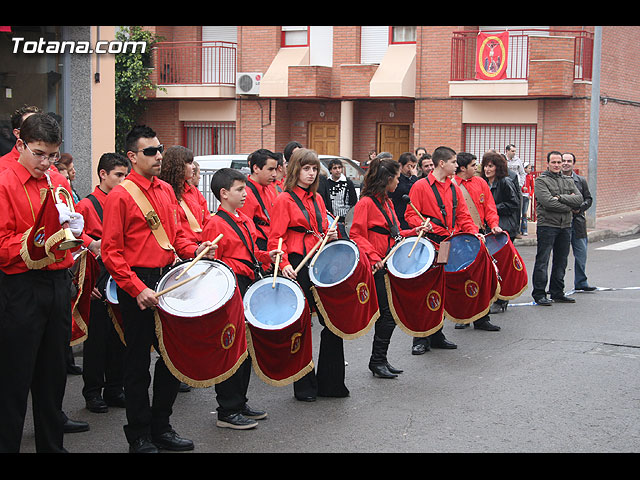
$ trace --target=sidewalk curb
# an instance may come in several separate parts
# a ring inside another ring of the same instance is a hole
[[[625,230],[618,231],[609,229],[593,230],[588,232],[588,242],[594,242],[610,238],[617,238],[637,234],[640,230],[640,225],[636,225]],[[525,238],[517,239],[513,242],[515,246],[537,246],[537,239],[535,236],[530,238]]]

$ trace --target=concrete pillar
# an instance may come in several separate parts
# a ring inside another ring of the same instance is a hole
[[[340,144],[339,155],[352,159],[353,157],[353,101],[342,101],[341,104],[340,129]]]

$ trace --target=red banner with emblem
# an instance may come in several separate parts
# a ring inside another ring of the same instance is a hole
[[[477,38],[476,53],[476,79],[487,80],[498,80],[506,78],[507,61],[508,57],[509,31],[498,33],[479,33]]]
[[[194,387],[207,387],[221,382],[232,376],[246,358],[248,354],[244,310],[241,294],[237,286],[234,294],[228,302],[217,310],[198,317],[182,317],[167,313],[160,308],[155,309],[156,334],[158,338],[160,353],[165,363],[174,376],[183,382]]]
[[[444,270],[442,265],[438,265],[431,268],[416,278],[399,278],[393,275],[388,270],[385,276],[385,281],[390,310],[398,327],[408,334],[414,337],[427,337],[442,327],[444,311]]]
[[[100,267],[93,254],[86,250],[82,250],[76,259],[72,269],[73,277],[73,282],[77,292],[72,301],[72,329],[70,345],[74,346],[86,340],[88,332],[91,304],[91,295],[100,271]]]
[[[324,319],[327,327],[336,335],[347,340],[358,338],[368,332],[379,316],[379,311],[374,279],[370,265],[364,254],[360,251],[359,260],[353,273],[345,280],[337,285],[329,287],[322,287],[315,285],[311,287],[317,308]]]
[[[508,241],[502,248],[493,254],[497,267],[500,278],[500,291],[497,297],[504,300],[510,300],[518,297],[526,290],[528,283],[528,276],[525,264],[520,254],[511,241],[507,236]]]
[[[500,287],[497,270],[489,253],[485,246],[481,245],[474,261],[464,269],[457,271],[445,271],[445,295],[444,304],[445,314],[448,319],[457,323],[469,323],[482,317],[488,313],[492,303],[497,299],[500,292]]]

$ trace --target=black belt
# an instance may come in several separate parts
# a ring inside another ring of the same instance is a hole
[[[133,267],[131,268],[136,274],[141,275],[148,276],[152,275],[161,276],[169,270],[173,265],[167,265],[162,267]]]

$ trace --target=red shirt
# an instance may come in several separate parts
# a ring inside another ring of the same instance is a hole
[[[297,253],[305,256],[313,248],[320,238],[314,205],[312,199],[315,198],[320,214],[323,233],[327,232],[329,225],[324,202],[319,194],[309,192],[297,186],[292,191],[298,196],[309,215],[310,225],[301,210],[288,192],[284,192],[278,195],[273,206],[271,227],[268,242],[268,252],[278,248],[279,237],[283,239],[282,249],[284,253],[280,263],[281,269],[289,264],[288,253]],[[297,227],[312,231],[316,234],[309,234],[292,230],[288,227]]]
[[[184,189],[182,197],[187,206],[195,218],[201,230],[203,229],[205,225],[211,218],[211,213],[209,212],[207,202],[203,195],[197,187],[185,182]],[[181,207],[179,213],[185,233],[189,239],[199,244],[202,242],[202,232],[194,232],[188,221],[186,214]]]
[[[20,254],[22,235],[34,224],[40,208],[40,190],[48,188],[48,181],[45,175],[38,179],[34,178],[24,166],[13,159],[0,174],[0,200],[2,207],[0,211],[0,269],[7,274],[23,273],[29,270]],[[74,263],[71,252],[67,251],[63,261],[43,267],[43,270],[58,270],[71,267]],[[61,185],[71,192],[68,181],[63,176],[56,172],[48,171],[54,189]]]
[[[432,217],[445,224],[446,228],[432,223],[434,235],[448,236],[454,233],[462,232],[475,234],[479,231],[471,217],[459,187],[452,183],[450,178],[446,178],[444,182],[437,181],[431,172],[426,178],[422,178],[414,183],[409,193],[410,201],[425,218]],[[421,225],[422,221],[412,207],[408,206],[405,212],[405,219],[409,225],[415,227]],[[444,204],[446,216],[446,224],[432,189],[434,183]],[[451,185],[453,185],[456,191],[457,204],[455,222],[455,226],[451,226],[453,204]]]
[[[248,217],[253,220],[258,219],[266,225],[258,225],[257,229],[259,238],[267,239],[270,234],[270,224],[272,223],[265,214],[251,188],[247,184],[246,189],[247,193],[244,206],[240,210]],[[272,184],[265,186],[253,181],[250,177],[247,177],[247,182],[252,184],[256,187],[257,191],[260,196],[269,216],[271,217],[276,196],[276,191]]]
[[[0,158],[0,171],[4,170],[14,162],[18,160],[20,156],[20,152],[17,149],[15,145],[12,150],[1,157]]]
[[[354,211],[353,220],[349,234],[349,238],[355,242],[366,255],[372,265],[380,261],[386,256],[388,252],[395,244],[395,239],[387,235],[370,230],[370,228],[376,226],[388,229],[389,227],[385,218],[370,196],[364,196],[355,204]],[[391,200],[387,199],[384,203],[380,202],[389,218],[399,226],[399,223]],[[415,228],[408,230],[403,230],[399,231],[400,235],[407,237],[415,234]]]
[[[85,197],[76,204],[75,210],[83,216],[84,220],[84,234],[98,240],[102,238],[102,222],[93,204],[90,199]],[[92,193],[96,198],[104,211],[105,202],[107,197],[107,194],[101,190],[97,185]]]
[[[486,222],[490,229],[499,226],[499,218],[494,200],[488,183],[480,177],[474,176],[466,180],[456,175],[455,178],[457,185],[464,186],[469,193],[478,211],[481,222]]]
[[[104,264],[116,283],[132,297],[136,297],[146,286],[131,269],[135,267],[162,267],[173,263],[176,257],[172,251],[163,249],[157,242],[140,209],[131,196],[122,185],[117,185],[108,194],[104,205],[103,232],[101,251]],[[151,181],[132,170],[126,178],[137,184],[151,204],[159,218],[170,242],[175,249],[178,256],[185,259],[194,257],[197,245],[186,237],[180,225],[178,214],[178,205],[173,190],[169,184],[156,177]]]
[[[243,275],[253,279],[254,275],[253,269],[245,263],[247,261],[252,263],[253,261],[248,249],[232,227],[220,216],[216,214],[212,216],[205,226],[201,236],[203,240],[213,241],[220,234],[224,234],[223,238],[217,243],[218,247],[215,252],[215,257],[225,263],[238,275]],[[244,236],[249,247],[253,246],[253,252],[257,260],[263,263],[263,266],[268,266],[271,262],[268,252],[265,252],[259,249],[256,244],[257,232],[252,220],[248,218],[245,214],[239,211],[236,216],[219,206],[218,211],[224,211],[233,219],[240,229]]]

